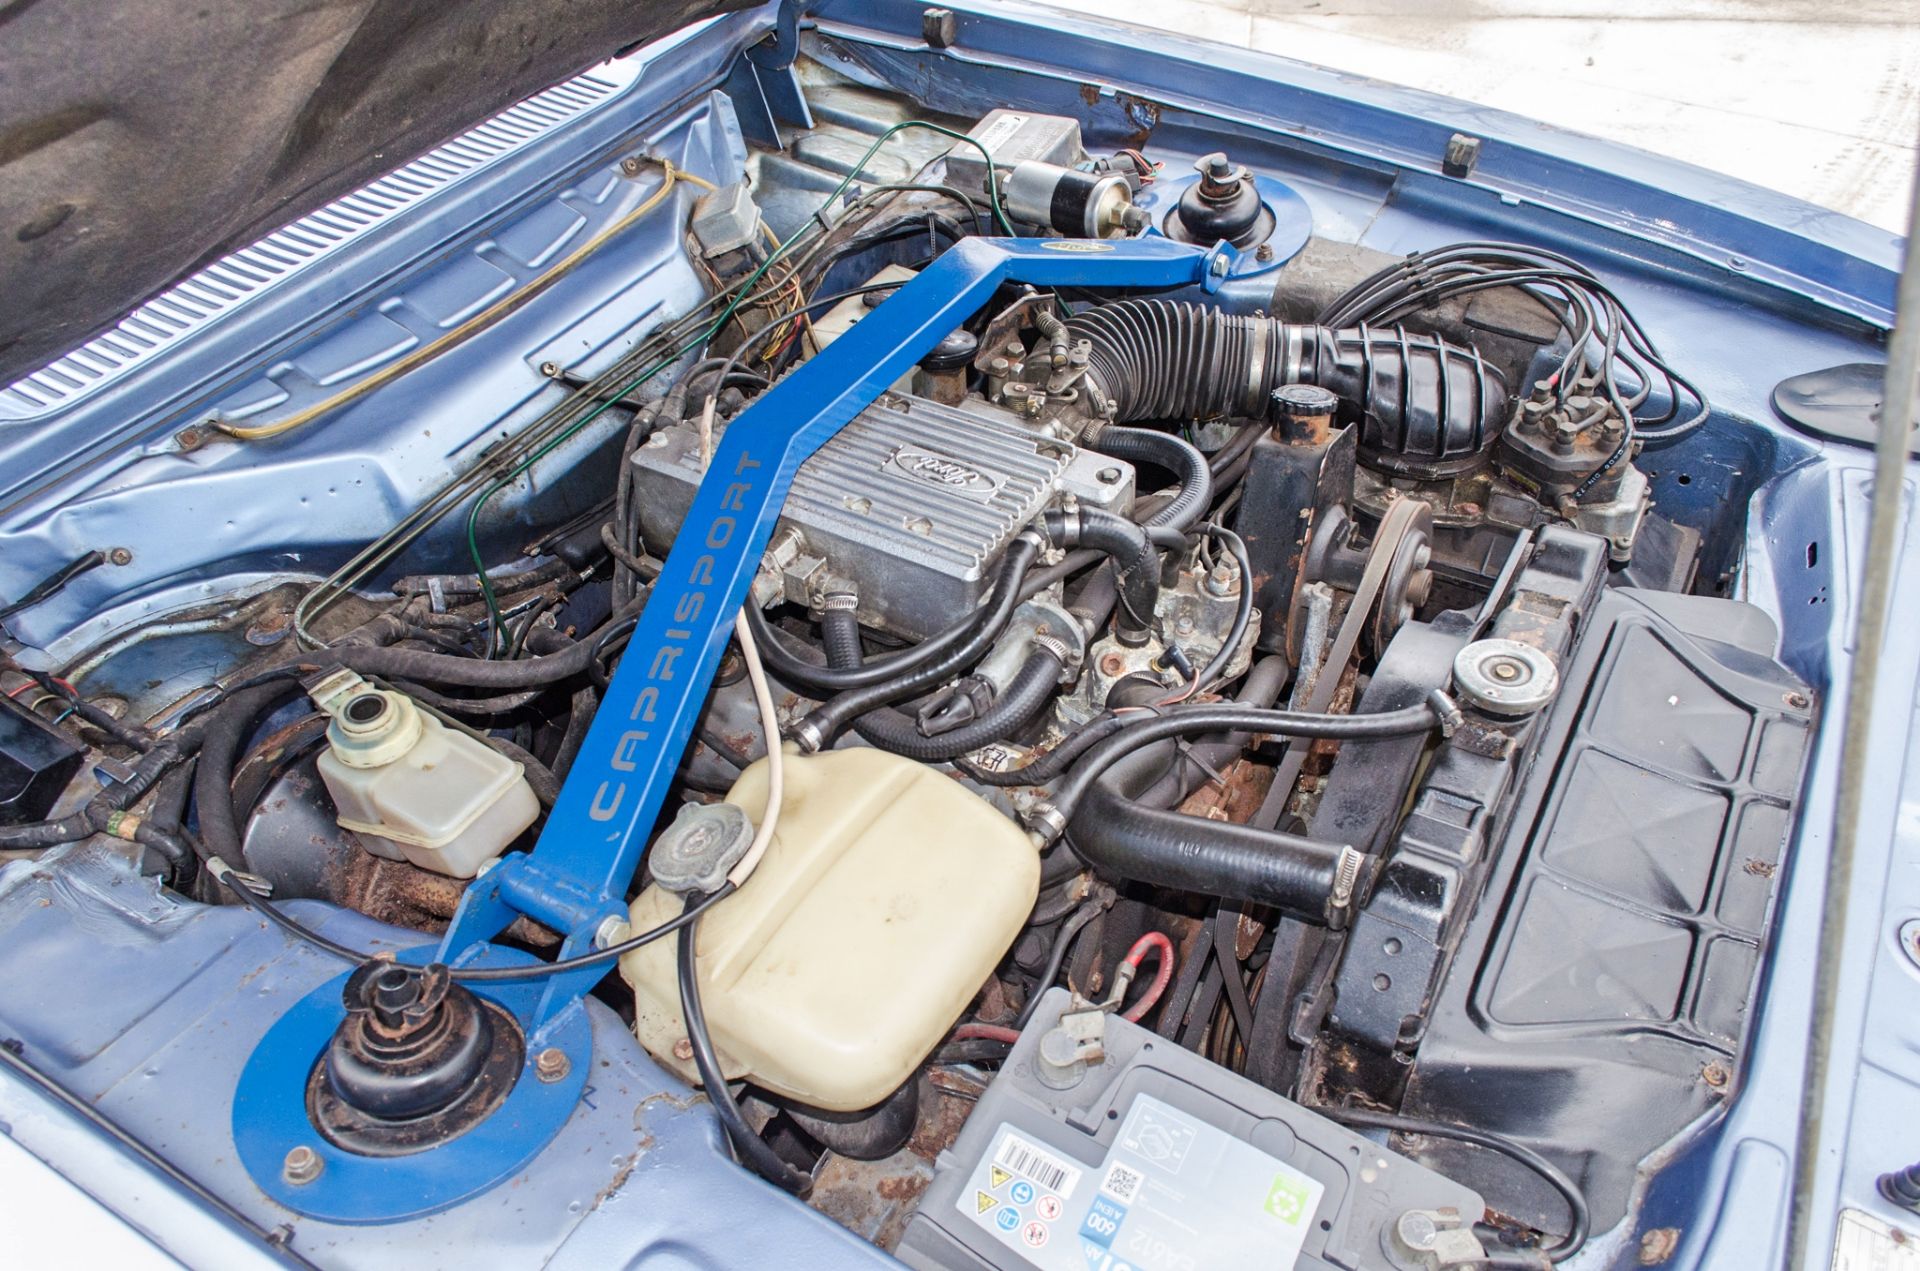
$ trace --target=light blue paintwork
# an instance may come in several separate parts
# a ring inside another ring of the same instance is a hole
[[[1852,625],[1869,493],[1866,453],[1797,436],[1771,417],[1766,394],[1780,377],[1849,360],[1880,361],[1900,241],[1892,235],[1745,183],[1496,112],[1181,36],[1135,32],[1017,2],[959,6],[959,46],[935,51],[920,42],[920,6],[895,0],[849,0],[820,7],[808,51],[856,78],[911,86],[930,108],[966,117],[1003,104],[1079,117],[1093,146],[1149,143],[1172,167],[1231,138],[1234,157],[1301,193],[1321,234],[1399,253],[1472,236],[1535,241],[1591,263],[1716,403],[1714,423],[1681,445],[1646,456],[1661,511],[1745,548],[1735,588],[1780,623],[1784,659],[1820,690],[1822,716],[1767,964],[1763,1001],[1729,1111],[1672,1159],[1653,1162],[1636,1228],[1600,1240],[1582,1263],[1630,1259],[1641,1229],[1669,1225],[1681,1233],[1673,1266],[1750,1268],[1781,1258]],[[766,11],[723,19],[682,40],[616,102],[459,181],[352,244],[319,276],[267,290],[98,394],[23,427],[0,424],[0,594],[12,595],[88,547],[129,543],[135,564],[95,573],[14,625],[55,663],[146,617],[242,582],[322,571],[406,509],[445,470],[557,399],[536,368],[559,350],[593,368],[645,331],[619,326],[649,304],[667,313],[696,294],[665,238],[641,233],[447,362],[409,376],[306,436],[256,448],[219,444],[179,455],[167,439],[287,361],[324,356],[328,336],[472,254],[514,220],[573,189],[610,217],[647,191],[611,185],[616,156],[651,143],[698,171],[737,159],[740,143],[726,112],[703,95],[772,16]],[[241,1047],[229,1065],[143,1066],[202,1027],[182,992],[171,1016],[128,985],[157,976],[222,994],[245,971],[309,990],[331,971],[269,934],[236,963],[181,940],[235,914],[176,916],[148,933],[101,923],[73,882],[20,883],[17,865],[0,878],[0,922],[14,964],[56,967],[64,1014],[45,998],[0,993],[6,1030],[63,1057],[56,1071],[250,1210],[273,1218],[276,1208],[233,1171],[229,1146],[169,1130],[191,1108],[201,1124],[222,1126],[240,1055],[288,998],[221,998]],[[1920,1115],[1920,969],[1896,944],[1900,924],[1920,914],[1920,773],[1909,773],[1920,625],[1896,622],[1886,653],[1859,860],[1812,1246],[1823,1257],[1840,1206],[1900,1218],[1872,1189],[1877,1174],[1912,1161]],[[758,1231],[832,1242],[817,1218],[723,1164],[710,1120],[678,1115],[606,1205],[699,1264],[744,1265],[734,1213],[750,1198]],[[428,1250],[456,1224],[480,1221],[485,1199],[387,1235],[397,1249]],[[1441,177],[1438,157],[1455,130],[1483,138],[1482,160],[1467,181]],[[528,481],[503,503],[487,543],[498,555],[531,522]],[[1920,612],[1920,554],[1903,546],[1893,612]],[[615,1252],[629,1230],[597,1219],[550,1240],[579,1249],[590,1227]],[[100,954],[101,930],[140,948],[139,976]],[[585,438],[542,470],[540,491],[603,439]],[[626,1038],[596,1015],[596,1046]],[[847,1263],[866,1248],[849,1238],[831,1257]],[[443,562],[457,568],[458,544],[436,539]],[[543,1156],[525,1178],[558,1177]],[[535,1258],[540,1239],[502,1247]],[[378,1258],[352,1243],[338,1257]]]

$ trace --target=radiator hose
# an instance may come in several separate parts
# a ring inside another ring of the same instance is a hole
[[[1357,412],[1359,452],[1371,465],[1428,477],[1449,475],[1478,465],[1508,416],[1508,392],[1503,377],[1473,350],[1456,346],[1439,336],[1393,327],[1334,328],[1231,313],[1177,301],[1128,299],[1082,309],[1067,324],[1074,339],[1090,341],[1088,380],[1112,407],[1114,422],[1269,417],[1274,388],[1293,383],[1315,384],[1336,393]]]

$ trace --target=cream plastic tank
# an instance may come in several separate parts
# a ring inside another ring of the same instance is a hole
[[[877,1104],[904,1082],[968,1006],[1025,924],[1038,892],[1039,859],[1025,832],[983,800],[927,766],[876,749],[856,748],[785,759],[785,792],[775,837],[750,879],[700,919],[697,965],[704,1009],[723,1072],[820,1109],[854,1112]],[[675,974],[675,938],[647,945],[621,959],[621,972],[635,992],[637,1037],[656,1059],[697,1085],[693,1064],[673,1054],[685,1036]],[[680,913],[681,898],[650,885],[630,910],[635,930],[650,928]],[[764,759],[747,768],[726,797],[758,821],[767,799]]]
[[[486,861],[497,856],[538,817],[539,804],[521,765],[476,738],[448,727],[405,695],[370,684],[351,671],[339,671],[308,687],[313,700],[331,719],[327,735],[330,747],[320,755],[316,766],[335,803],[338,824],[354,833],[370,853],[457,878],[472,878]]]

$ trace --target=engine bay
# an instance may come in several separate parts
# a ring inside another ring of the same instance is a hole
[[[35,606],[125,563],[81,557],[8,605],[0,926],[15,953],[84,966],[83,984],[0,987],[10,1056],[107,1110],[158,1097],[197,1113],[147,1144],[271,1231],[291,1220],[331,1234],[329,1262],[377,1264],[383,1227],[460,1219],[476,1241],[538,1212],[536,1244],[623,1188],[651,1207],[764,1203],[756,1176],[912,1267],[1550,1266],[1635,1223],[1652,1163],[1678,1156],[1734,1095],[1818,705],[1764,607],[1737,597],[1760,461],[1688,465],[1695,451],[1759,455],[1689,374],[1689,331],[1643,329],[1626,297],[1577,256],[1504,238],[1464,238],[1397,256],[1347,242],[1228,135],[1203,153],[1090,137],[1077,118],[1022,106],[957,118],[823,58],[795,73],[814,124],[764,135],[717,92],[594,170],[602,227],[509,288],[462,295],[436,341],[396,346],[343,326],[224,386],[205,422],[142,462],[201,484],[138,495],[168,542],[130,549],[151,585],[35,627]],[[321,433],[336,412],[395,420],[459,382],[484,402],[512,375],[521,410],[447,462],[423,427],[385,445],[430,455],[408,484]],[[599,278],[609,297],[566,331],[539,327],[536,297]],[[646,269],[596,275],[601,241],[654,230]],[[349,486],[382,485],[406,514],[369,520]],[[735,1181],[666,1177],[717,1155]]]

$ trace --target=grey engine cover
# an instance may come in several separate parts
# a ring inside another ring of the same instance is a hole
[[[904,638],[919,639],[950,626],[988,591],[994,567],[1013,536],[1065,493],[1087,504],[1124,512],[1133,506],[1134,472],[1127,463],[1051,438],[992,406],[948,407],[923,398],[888,393],[855,418],[798,470],[772,543],[782,566],[787,597],[804,603],[815,600],[830,585],[851,584],[858,592],[861,621]],[[702,474],[698,433],[691,424],[657,431],[633,456],[633,484],[645,544],[663,554],[688,510]]]

